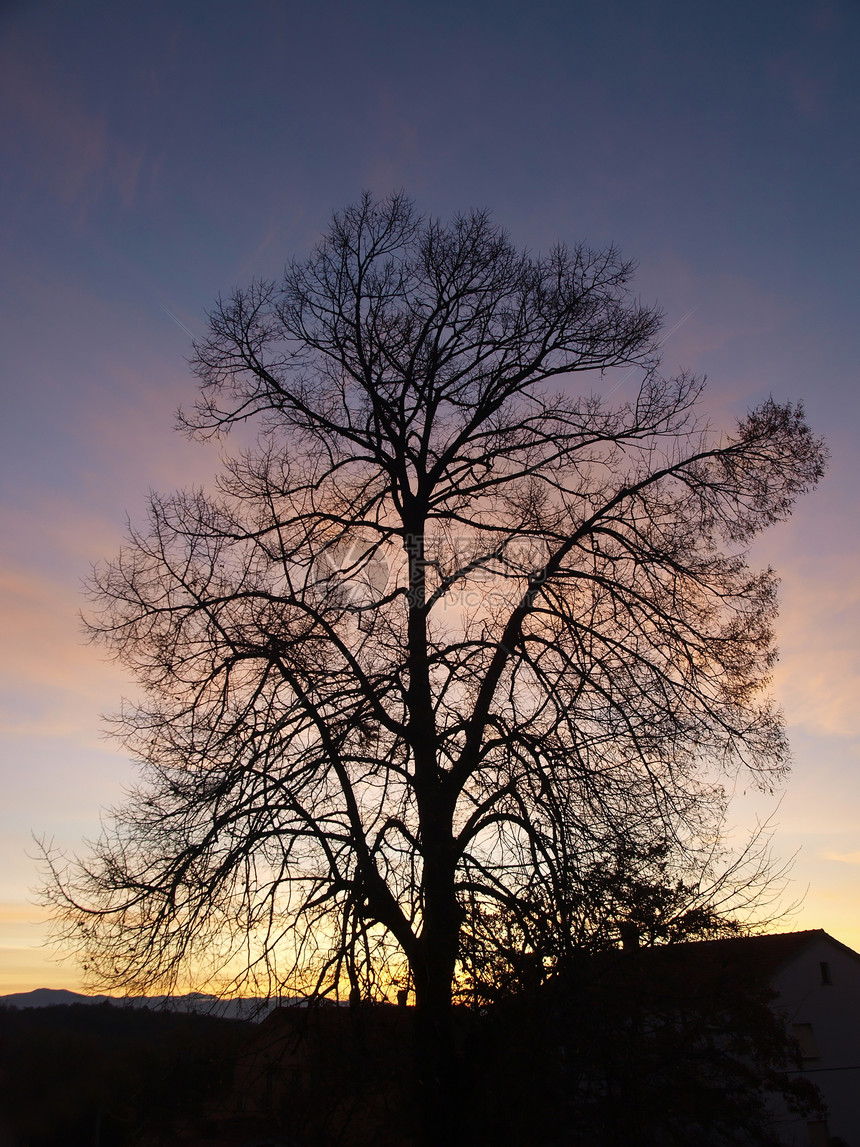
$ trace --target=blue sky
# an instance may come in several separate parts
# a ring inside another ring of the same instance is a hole
[[[218,468],[217,448],[191,445],[172,430],[174,410],[195,392],[184,360],[215,296],[308,252],[331,214],[367,188],[381,195],[404,186],[424,211],[441,216],[486,205],[518,243],[537,251],[560,239],[615,244],[640,263],[635,289],[666,312],[665,369],[689,368],[709,375],[708,407],[715,425],[723,425],[768,393],[805,402],[813,427],[828,436],[833,457],[829,476],[789,522],[756,542],[755,560],[776,565],[783,577],[782,656],[773,685],[789,724],[796,763],[778,814],[777,850],[796,858],[794,893],[807,897],[792,926],[821,926],[860,947],[860,784],[858,512],[858,203],[860,199],[860,4],[855,0],[699,2],[418,0],[75,3],[4,4],[0,18],[2,425],[0,745],[0,991],[80,983],[76,967],[47,963],[39,911],[29,904],[31,829],[69,847],[98,831],[98,808],[116,802],[133,775],[128,762],[100,735],[99,717],[134,687],[81,641],[77,618],[88,565],[118,548],[127,514],[140,521],[147,491],[207,480]],[[738,821],[765,807],[740,795]]]

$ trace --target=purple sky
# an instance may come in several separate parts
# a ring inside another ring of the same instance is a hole
[[[98,808],[119,800],[132,768],[100,734],[99,716],[134,687],[79,639],[80,582],[91,562],[116,551],[127,514],[140,521],[147,491],[205,480],[218,466],[217,448],[191,445],[172,430],[174,409],[195,391],[183,359],[215,296],[258,275],[277,275],[288,256],[306,254],[330,215],[367,188],[381,195],[402,186],[432,215],[488,206],[517,242],[536,250],[561,239],[615,244],[640,263],[636,289],[666,311],[665,367],[708,373],[713,423],[723,424],[768,393],[805,402],[812,426],[827,435],[834,458],[827,479],[788,523],[757,542],[755,559],[776,565],[783,577],[782,658],[773,684],[789,722],[796,763],[778,814],[777,849],[786,858],[798,849],[793,894],[807,899],[790,926],[821,927],[860,948],[860,706],[860,598],[857,487],[860,478],[858,300],[860,172],[860,3],[856,0],[651,0],[532,0],[397,0],[68,3],[29,1],[0,8],[2,384],[2,697],[0,701],[0,992],[80,984],[74,965],[54,966],[38,947],[44,932],[27,890],[36,880],[30,830],[68,847],[98,831]],[[740,796],[735,818],[742,823],[769,804]]]

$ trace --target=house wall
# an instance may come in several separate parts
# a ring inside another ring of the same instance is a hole
[[[776,1004],[785,1016],[786,1023],[802,1045],[804,1074],[819,1088],[828,1106],[827,1130],[831,1140],[837,1137],[850,1147],[860,1147],[860,957],[826,937],[812,941],[780,968],[772,982],[779,996]],[[785,1111],[779,1117],[779,1139],[789,1147],[827,1147],[823,1129],[809,1128],[805,1121],[792,1120]],[[824,982],[821,964],[826,964],[831,983]]]

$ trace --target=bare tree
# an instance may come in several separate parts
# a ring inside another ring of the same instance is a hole
[[[442,222],[420,218],[404,196],[364,199],[338,215],[308,260],[289,264],[281,283],[258,282],[217,303],[194,361],[203,392],[184,427],[204,439],[251,420],[260,426],[258,446],[228,460],[217,494],[186,492],[152,499],[149,524],[95,578],[91,633],[137,676],[144,699],[117,717],[117,733],[144,768],[141,787],[115,815],[91,860],[64,876],[53,898],[100,984],[165,985],[195,967],[270,991],[315,990],[369,996],[406,974],[413,986],[431,1091],[448,1055],[452,985],[468,913],[511,907],[537,882],[550,889],[563,877],[560,849],[594,856],[619,825],[641,841],[697,829],[726,774],[744,767],[768,784],[786,768],[781,716],[761,693],[774,657],[775,575],[748,569],[743,546],[820,478],[825,452],[796,407],[767,401],[721,438],[710,434],[696,415],[703,384],[693,376],[665,379],[658,370],[660,316],[627,294],[632,268],[616,251],[560,246],[536,259],[518,251],[483,211]],[[641,368],[635,399],[611,403],[603,374],[615,367]]]

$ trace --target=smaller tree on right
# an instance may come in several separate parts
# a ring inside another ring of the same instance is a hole
[[[476,1007],[486,1006],[570,974],[584,959],[620,948],[646,947],[743,935],[770,929],[794,909],[784,899],[791,863],[782,863],[773,855],[770,823],[763,823],[751,834],[744,848],[733,852],[725,845],[726,801],[721,788],[701,786],[687,806],[685,823],[667,821],[655,825],[654,817],[600,822],[582,815],[553,827],[554,849],[543,849],[544,865],[533,867],[529,884],[515,901],[490,906],[473,904],[462,929],[458,984],[460,1000]]]

